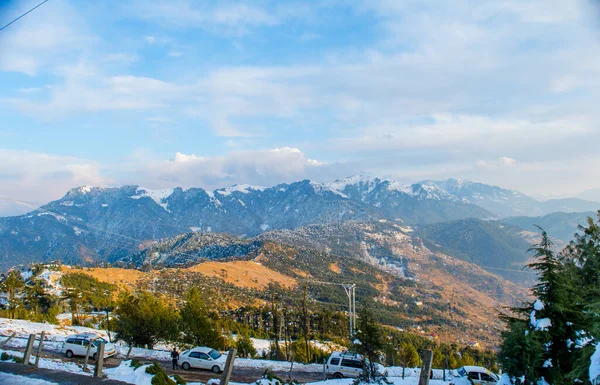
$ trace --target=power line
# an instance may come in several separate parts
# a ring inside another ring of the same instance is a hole
[[[480,266],[481,268],[486,269],[496,270],[505,271],[522,273],[529,274],[533,274],[533,275],[537,274],[536,272],[525,270],[519,270],[515,269],[503,268],[487,266]]]
[[[0,31],[4,30],[6,28],[17,21],[25,16],[42,5],[48,1],[49,0],[45,0],[40,3],[23,14],[10,22],[1,28],[0,27]]]

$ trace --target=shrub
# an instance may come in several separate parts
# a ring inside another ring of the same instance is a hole
[[[247,356],[254,357],[256,354],[256,350],[253,343],[248,334],[244,333],[239,335],[238,334],[238,338],[236,342],[236,348],[240,357],[249,357]]]
[[[153,375],[151,383],[153,385],[177,385],[175,381],[168,377],[168,376],[162,367],[156,362],[146,368],[145,372],[149,374]]]
[[[142,363],[139,361],[135,359],[131,359],[130,366],[130,367],[134,367],[136,369],[142,366]]]

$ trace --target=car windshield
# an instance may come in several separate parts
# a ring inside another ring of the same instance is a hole
[[[210,357],[215,360],[221,357],[221,354],[217,351],[213,349],[209,353]]]
[[[464,367],[462,367],[458,369],[458,372],[459,376],[463,377],[467,375],[467,373]]]
[[[102,338],[98,338],[93,341],[94,346],[98,346],[100,344],[106,344],[107,342],[106,340]]]

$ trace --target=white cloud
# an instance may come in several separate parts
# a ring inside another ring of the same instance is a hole
[[[151,2],[144,2],[138,1],[130,6],[130,13],[132,17],[148,20],[168,26],[195,28],[201,28],[225,34],[240,35],[248,33],[252,27],[273,26],[281,22],[280,17],[253,3],[197,1],[181,0],[158,0]],[[154,43],[154,40],[150,39],[149,43]]]
[[[83,185],[91,185],[106,186],[113,181],[102,175],[101,166],[96,162],[72,157],[17,150],[0,149],[0,194],[16,200],[43,204],[51,200],[60,198],[71,188]],[[5,200],[3,205],[0,209],[0,215],[15,214],[30,211],[32,206],[21,205],[14,203],[7,204]]]
[[[87,31],[77,11],[63,0],[59,0],[46,3],[40,11],[28,14],[24,22],[18,22],[3,31],[2,42],[2,55],[0,55],[0,69],[4,71],[21,72],[33,76],[37,75],[42,70],[48,70],[44,67],[54,67],[58,62],[71,60],[82,53],[87,52],[93,39]],[[33,6],[31,1],[18,2],[18,6],[12,7],[9,12],[16,15],[21,14]]]

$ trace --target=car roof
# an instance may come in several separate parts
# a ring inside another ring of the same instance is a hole
[[[463,366],[463,368],[467,371],[474,372],[489,373],[491,372],[487,369],[483,367],[479,366]]]
[[[333,352],[331,353],[331,357],[342,357],[355,358],[360,359],[362,356],[360,354],[353,352],[344,351],[342,352]]]
[[[68,338],[99,338],[100,336],[94,333],[87,332],[85,333],[81,333],[69,336]]]
[[[196,347],[189,350],[191,352],[195,352],[208,353],[214,349],[207,347]]]

